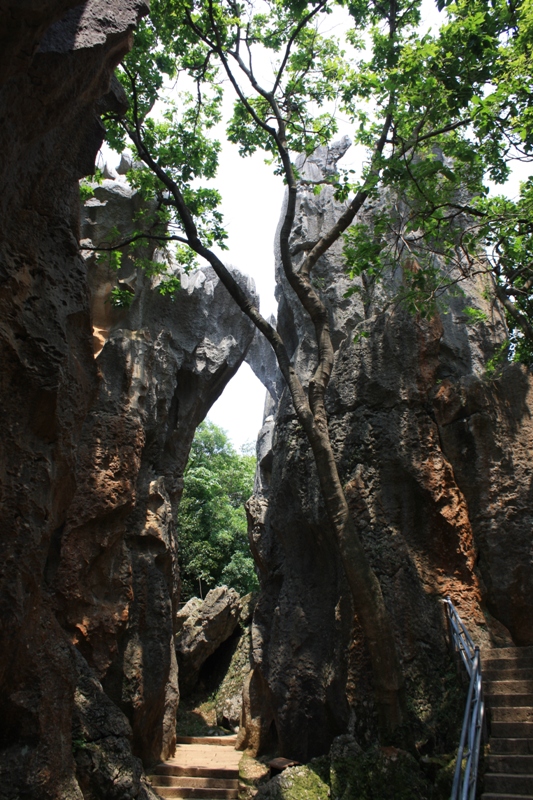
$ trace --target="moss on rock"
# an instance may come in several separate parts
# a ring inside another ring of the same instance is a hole
[[[246,626],[242,631],[232,655],[229,665],[222,681],[216,693],[215,703],[217,723],[234,729],[239,725],[242,702],[242,691],[244,682],[250,671],[251,665],[251,628]]]
[[[311,767],[303,765],[287,769],[260,788],[256,796],[256,800],[330,800],[330,788]]]
[[[331,799],[336,800],[409,800],[430,800],[433,795],[433,788],[424,776],[416,759],[405,751],[390,747],[373,747],[364,752],[355,753],[350,757],[335,757],[334,751],[330,767]]]
[[[239,763],[239,800],[251,800],[251,798],[255,798],[258,788],[269,780],[270,776],[270,769],[268,765],[265,761],[244,754]]]

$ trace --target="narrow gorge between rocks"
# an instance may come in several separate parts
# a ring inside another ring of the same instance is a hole
[[[275,788],[259,788],[258,798],[357,800],[343,782],[341,766],[326,780],[320,772],[351,759],[366,771],[387,760],[383,775],[414,775],[410,796],[439,799],[437,773],[455,753],[465,697],[450,655],[443,599],[450,596],[477,644],[485,648],[533,646],[533,469],[533,380],[529,368],[512,362],[490,380],[485,369],[508,335],[503,309],[487,300],[483,278],[472,278],[447,299],[447,310],[426,321],[393,306],[381,313],[384,298],[402,278],[396,274],[374,297],[351,293],[339,241],[322,256],[313,273],[328,309],[336,365],[325,397],[332,443],[348,503],[390,615],[408,700],[404,729],[380,750],[370,656],[331,531],[312,456],[270,346],[234,303],[210,266],[187,275],[174,298],[158,293],[157,282],[126,259],[119,274],[91,253],[116,228],[128,238],[141,200],[123,175],[104,179],[80,208],[79,180],[91,175],[104,135],[101,114],[124,111],[125,99],[113,71],[132,45],[132,31],[149,9],[144,0],[26,0],[0,2],[0,543],[0,800],[156,800],[159,796],[146,774],[174,755],[181,693],[191,691],[202,665],[226,644],[227,690],[219,718],[237,729],[237,746],[253,764],[279,756],[299,763],[300,796],[278,776]],[[181,610],[177,527],[184,472],[196,429],[245,361],[265,386],[265,420],[258,437],[255,489],[247,505],[249,541],[261,589],[251,600],[219,587],[205,599],[201,630],[207,630],[208,606],[227,603],[199,650],[187,646],[185,633],[194,627],[195,602]],[[319,238],[344,211],[331,186],[312,189],[333,174],[350,143],[344,139],[299,161],[298,201],[291,239],[293,250]],[[304,384],[310,380],[316,355],[310,322],[294,299],[276,252],[277,328],[289,347],[291,362]],[[113,287],[128,285],[134,297],[129,308],[115,308],[108,301]],[[234,270],[240,288],[256,301],[254,281]],[[469,325],[465,307],[482,310],[483,322]]]

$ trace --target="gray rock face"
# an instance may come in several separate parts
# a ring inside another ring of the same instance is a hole
[[[485,379],[485,365],[507,333],[500,311],[482,299],[483,285],[472,280],[463,284],[464,296],[448,298],[447,309],[428,322],[408,316],[400,310],[381,313],[382,303],[401,276],[400,267],[372,299],[360,294],[344,297],[350,284],[342,269],[342,242],[320,259],[313,276],[329,308],[337,361],[327,397],[331,436],[348,499],[371,562],[379,578],[392,621],[416,717],[436,713],[442,700],[442,675],[449,669],[441,598],[450,595],[479,643],[530,642],[533,628],[531,544],[531,425],[531,377],[517,366],[509,366],[500,380]],[[270,747],[273,729],[261,721],[272,719],[281,754],[301,761],[326,752],[335,736],[348,731],[364,738],[374,730],[371,672],[367,653],[324,512],[310,450],[285,391],[275,414],[275,427],[270,419],[260,435],[260,461],[255,496],[248,506],[251,540],[262,589],[252,632],[254,669],[245,692],[245,717],[250,736],[241,743],[255,751]],[[307,382],[313,369],[315,348],[309,325],[278,266],[279,329],[290,346],[299,375]],[[301,186],[292,246],[317,240],[342,211],[328,186],[318,195]],[[332,152],[323,147],[299,167],[303,177],[318,180],[329,172],[347,145],[344,141]],[[487,323],[474,327],[465,325],[464,306],[477,306],[487,314]],[[354,335],[363,329],[369,336],[354,342]]]
[[[51,24],[62,17],[68,9],[81,5],[81,0],[16,0],[3,0],[0,4],[0,82],[4,83],[11,76],[27,70],[31,63],[35,52],[44,34]]]
[[[147,7],[144,0],[0,3],[0,39],[7,30],[8,48],[0,48],[0,382],[1,394],[0,541],[0,647],[4,655],[0,668],[0,799],[77,800],[84,798],[153,798],[135,754],[149,763],[172,752],[178,696],[177,667],[173,642],[178,593],[174,518],[181,490],[181,476],[195,428],[243,360],[253,332],[209,269],[197,275],[175,301],[162,296],[127,263],[119,277],[79,254],[79,178],[92,172],[104,131],[96,109],[124,107],[124,97],[111,73],[131,45],[131,28]],[[107,219],[131,229],[135,198],[125,183],[110,181],[100,188],[83,236],[104,237]],[[115,310],[106,301],[116,281],[129,282],[136,298],[130,310]],[[98,359],[94,357],[91,313],[95,319]]]
[[[175,642],[179,671],[180,688],[183,692],[193,688],[198,679],[199,671],[209,656],[213,654],[223,642],[229,638],[238,625],[241,609],[240,597],[234,589],[223,586],[209,591],[204,600],[199,602],[196,597],[190,600],[178,614],[178,631]]]
[[[76,7],[70,9],[57,23],[53,23],[46,31],[40,42],[39,53],[69,53],[77,50],[94,48],[104,44],[112,37],[134,28],[140,15],[146,15],[149,11],[149,4],[144,0],[121,0],[120,4],[116,4],[109,0],[87,0],[82,3],[70,3]]]
[[[98,47],[60,53],[35,53],[46,29],[77,3],[61,0],[9,2],[0,4],[0,236],[0,416],[1,436],[0,527],[2,534],[0,561],[0,646],[3,656],[0,671],[0,797],[39,800],[80,797],[73,756],[71,731],[77,670],[71,645],[56,618],[52,584],[61,556],[61,536],[75,488],[74,471],[82,426],[97,388],[97,370],[92,354],[86,269],[77,248],[79,205],[77,179],[91,171],[104,133],[95,106],[109,92],[113,68],[130,46],[131,28],[145,4],[117,1],[109,11],[109,28],[102,24]],[[128,6],[127,22],[114,24]]]
[[[246,356],[246,361],[258,378],[261,381],[268,391],[271,402],[277,403],[281,392],[280,380],[278,372],[276,359],[273,350],[271,346],[263,335],[256,331],[252,344]],[[276,323],[275,317],[271,316],[268,321],[275,327]]]
[[[100,678],[107,695],[125,712],[131,724],[134,752],[148,765],[172,754],[175,743],[175,717],[179,698],[174,640],[178,595],[177,536],[174,523],[183,485],[182,477],[195,430],[242,362],[253,337],[251,325],[240,312],[235,313],[233,302],[210,268],[190,276],[174,299],[157,292],[157,279],[148,279],[127,257],[119,273],[89,256],[88,269],[95,329],[94,341],[100,375],[99,389],[83,428],[76,470],[77,489],[69,509],[61,541],[61,558],[54,579],[59,618]],[[125,181],[106,180],[86,206],[82,229],[85,244],[98,245],[115,226],[125,238],[131,230],[139,201]],[[130,309],[115,309],[109,302],[110,290],[118,283],[130,285],[135,295]],[[212,609],[214,624],[223,604],[221,598]],[[230,592],[230,615],[234,599]],[[154,257],[153,247],[145,256]]]

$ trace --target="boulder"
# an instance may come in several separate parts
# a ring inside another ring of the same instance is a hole
[[[329,800],[330,796],[329,786],[311,767],[302,765],[286,769],[279,775],[259,787],[255,796],[256,800]]]
[[[241,610],[241,601],[237,592],[233,589],[223,586],[211,590],[200,604],[192,600],[184,607],[179,615],[183,621],[179,623],[179,630],[175,640],[176,652],[179,668],[179,677],[181,692],[189,692],[198,680],[200,668],[211,655],[231,636],[238,624]]]

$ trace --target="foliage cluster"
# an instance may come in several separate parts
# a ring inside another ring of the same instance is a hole
[[[209,422],[203,422],[197,430],[184,476],[184,490],[178,513],[179,558],[183,600],[197,595],[201,586],[202,595],[215,586],[224,584],[234,588],[242,595],[259,588],[247,539],[247,525],[244,504],[252,494],[256,459],[252,455],[236,453],[223,430]]]
[[[530,162],[533,154],[533,106],[530,92],[533,33],[533,4],[528,0],[518,4],[497,0],[438,0],[442,25],[434,32],[421,25],[421,3],[408,0],[266,0],[247,4],[226,0],[153,0],[150,17],[142,22],[119,75],[131,103],[126,119],[108,118],[108,140],[115,149],[132,142],[145,165],[130,178],[147,199],[156,198],[167,229],[165,239],[193,247],[188,222],[194,222],[197,237],[204,247],[226,247],[219,192],[208,183],[216,174],[221,147],[212,130],[221,121],[223,79],[235,93],[235,105],[226,134],[244,156],[262,149],[286,180],[289,154],[310,153],[318,144],[327,144],[336,133],[339,112],[353,121],[353,139],[368,148],[369,157],[361,178],[354,182],[352,173],[344,171],[330,178],[341,201],[361,194],[361,206],[373,216],[345,230],[347,270],[355,280],[354,291],[369,291],[395,264],[417,263],[400,287],[397,299],[417,314],[430,315],[446,289],[476,272],[490,276],[493,293],[504,303],[513,332],[511,353],[531,362],[533,331],[530,321],[532,296],[533,184],[526,180],[518,199],[489,195],[487,181],[504,182],[514,161]],[[344,43],[336,35],[320,33],[328,14],[345,12]],[[273,75],[261,84],[255,62],[271,59]],[[170,80],[184,91],[167,92]],[[173,196],[173,187],[180,191],[180,203]]]
[[[424,775],[416,759],[406,751],[386,748],[373,747],[352,759],[341,759],[332,761],[330,769],[331,793],[336,800],[349,800],[355,796],[360,800],[412,800],[415,796],[421,800],[431,800],[434,796],[433,787]]]

